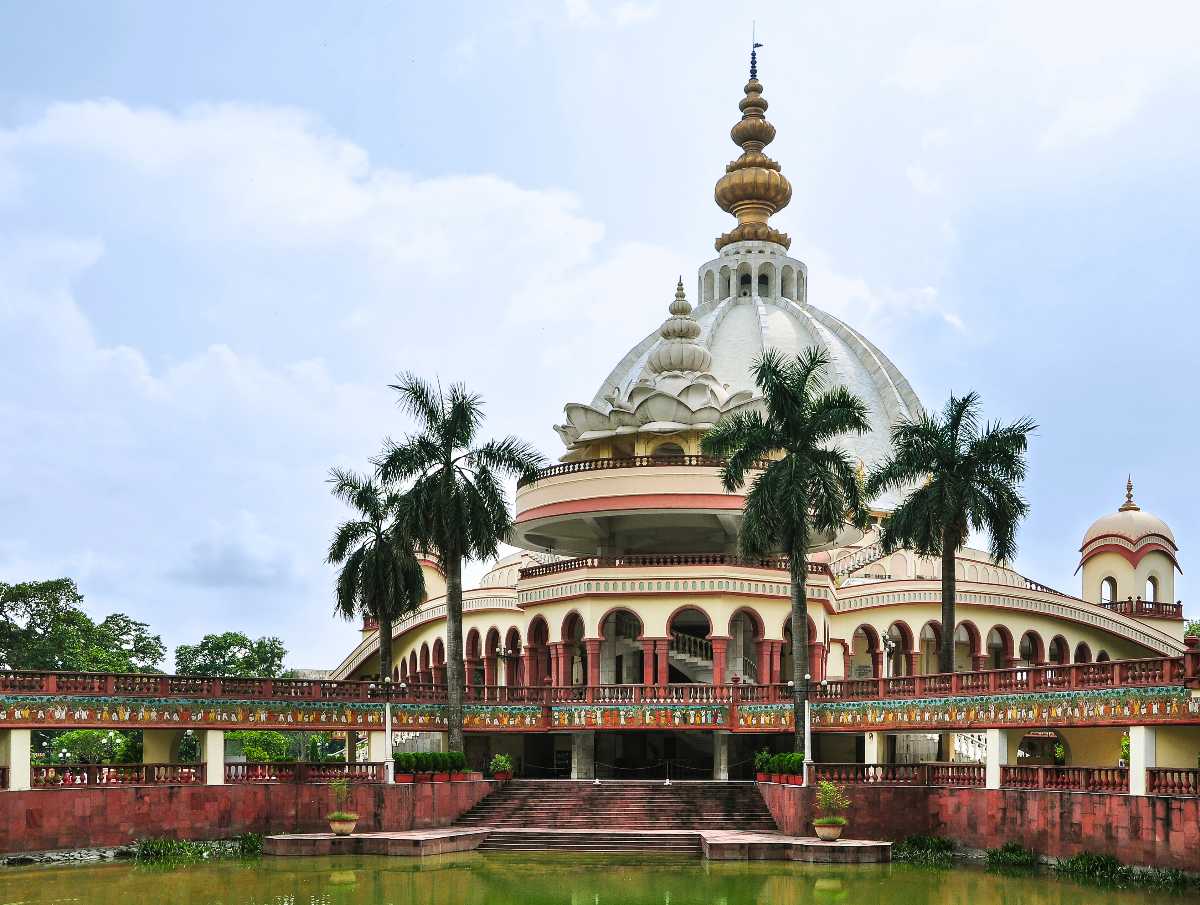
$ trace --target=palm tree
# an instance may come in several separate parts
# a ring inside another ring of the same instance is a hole
[[[418,421],[418,431],[397,442],[388,440],[377,464],[380,478],[386,485],[407,484],[405,522],[410,534],[423,547],[440,555],[447,580],[447,681],[449,749],[463,752],[463,708],[464,680],[461,571],[464,558],[481,559],[497,556],[499,543],[512,528],[512,518],[502,480],[505,476],[529,477],[545,464],[542,456],[528,444],[511,436],[474,446],[483,418],[483,399],[457,383],[444,392],[411,374],[400,374],[395,385],[401,407]]]
[[[350,471],[334,468],[329,475],[333,494],[356,510],[360,517],[340,524],[328,548],[327,563],[343,566],[336,581],[335,611],[348,620],[368,616],[378,622],[380,679],[387,680],[392,674],[391,644],[393,620],[417,608],[425,595],[424,577],[410,541],[395,521],[404,505],[400,494],[386,491],[375,482]]]
[[[808,661],[807,550],[811,534],[836,532],[848,522],[863,526],[867,516],[854,460],[833,441],[847,433],[863,434],[870,429],[866,404],[843,386],[825,387],[825,372],[830,360],[823,349],[811,348],[792,358],[772,348],[753,362],[753,375],[765,401],[765,412],[743,411],[720,423],[701,440],[705,454],[727,458],[721,475],[725,489],[732,493],[746,484],[748,473],[770,456],[771,461],[753,480],[745,499],[739,542],[743,557],[761,557],[780,550],[788,555],[791,586],[791,621],[795,749],[803,751],[803,703],[808,693]]]
[[[1025,476],[1028,437],[1038,426],[1027,417],[1006,425],[978,422],[979,396],[973,392],[961,397],[951,396],[940,415],[926,413],[899,421],[892,429],[892,451],[888,459],[876,466],[867,480],[867,495],[872,498],[886,490],[903,490],[918,484],[883,523],[880,541],[885,554],[903,546],[923,555],[941,557],[942,601],[939,672],[954,672],[955,594],[955,555],[966,544],[971,530],[988,532],[992,557],[998,561],[1010,560],[1016,555],[1016,528],[1029,509],[1018,488]]]

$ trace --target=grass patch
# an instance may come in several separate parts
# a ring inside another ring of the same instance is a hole
[[[912,835],[892,845],[892,861],[937,866],[949,866],[952,861],[955,848],[955,844],[952,840],[937,836],[919,835]]]
[[[263,836],[256,833],[246,833],[227,840],[205,841],[182,840],[167,838],[152,838],[139,840],[135,843],[133,857],[138,863],[151,864],[166,864],[189,863],[211,860],[256,858],[262,854]]]
[[[1036,852],[1025,848],[1018,843],[1009,842],[998,848],[986,850],[987,863],[989,868],[996,869],[1031,868],[1036,867],[1039,863],[1039,858]]]
[[[1171,869],[1143,868],[1124,865],[1113,856],[1084,852],[1067,859],[1059,859],[1053,867],[1056,871],[1075,880],[1106,887],[1139,887],[1172,890],[1183,890],[1197,884],[1197,880],[1180,871]]]

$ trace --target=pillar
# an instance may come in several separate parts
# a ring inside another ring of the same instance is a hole
[[[782,640],[770,641],[770,672],[771,682],[776,684],[788,682],[792,677],[783,675],[782,661],[786,642]]]
[[[661,686],[666,686],[669,682],[669,667],[668,658],[670,639],[658,639],[654,642],[658,661],[657,668],[657,684]]]
[[[772,642],[761,639],[755,642],[755,658],[757,674],[756,681],[760,684],[772,684],[771,672]]]
[[[918,671],[917,667],[918,653],[914,651],[904,652],[905,666],[906,670],[905,675],[909,676],[913,676],[917,675]]]
[[[881,732],[869,732],[865,734],[864,759],[864,764],[881,764],[886,762],[886,735]]]
[[[464,662],[465,674],[465,683],[466,687],[473,687],[476,683],[477,674],[480,664],[480,658],[466,658]]]
[[[824,677],[824,660],[825,648],[823,644],[819,642],[812,642],[808,645],[809,655],[809,673],[813,682],[820,682]]]
[[[713,779],[719,781],[727,781],[729,777],[729,745],[730,731],[713,731]]]
[[[1147,770],[1157,766],[1157,750],[1156,728],[1151,726],[1131,726],[1129,730],[1129,794],[1134,795],[1146,795],[1148,781]]]
[[[494,686],[497,684],[496,675],[496,660],[495,655],[484,657],[484,686]]]
[[[1009,756],[1009,730],[999,729],[986,729],[985,779],[985,789],[999,789],[1001,785],[1002,766],[1007,765]]]
[[[531,645],[525,645],[522,657],[522,671],[524,683],[527,687],[533,687],[539,684],[537,673],[535,648]]]
[[[552,642],[549,644],[550,658],[550,672],[551,684],[554,686],[561,686],[567,684],[562,680],[561,671],[561,654],[562,642]]]
[[[445,664],[437,664],[432,667],[432,682],[436,687],[446,687],[446,668]]]
[[[710,636],[709,640],[712,646],[713,654],[712,685],[721,685],[725,684],[726,661],[729,638],[722,636]]]
[[[8,789],[15,791],[29,790],[31,786],[31,729],[10,729],[0,731],[0,765],[8,767]]]
[[[982,671],[988,669],[989,656],[985,654],[974,654],[971,656],[972,668],[973,671]]]
[[[211,785],[224,785],[224,751],[225,745],[224,730],[216,729],[199,730],[200,761],[205,766],[206,784]]]
[[[391,758],[390,745],[388,744],[387,733],[383,731],[368,731],[367,735],[368,749],[368,762],[377,763],[387,763]]]
[[[885,676],[885,654],[881,651],[871,651],[872,671],[873,677],[878,678]]]
[[[575,732],[571,734],[571,779],[595,779],[595,732]]]
[[[587,662],[587,685],[593,687],[601,684],[600,662],[601,658],[601,639],[584,639]]]
[[[142,764],[178,763],[180,746],[184,735],[184,730],[155,729],[147,729],[142,731],[143,746]]]
[[[655,685],[655,666],[654,639],[641,639],[643,651],[643,664],[642,679],[643,685]]]

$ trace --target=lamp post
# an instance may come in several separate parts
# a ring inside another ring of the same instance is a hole
[[[384,676],[383,683],[385,699],[384,706],[385,757],[384,770],[385,784],[390,784],[394,782],[394,767],[392,733],[392,717],[390,705],[391,701],[391,676]]]

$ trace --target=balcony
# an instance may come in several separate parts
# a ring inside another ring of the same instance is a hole
[[[1151,618],[1179,620],[1183,620],[1183,606],[1181,601],[1175,603],[1151,601],[1145,601],[1140,598],[1131,598],[1121,601],[1102,602],[1098,605],[1114,613],[1135,618]]]
[[[588,556],[619,537],[622,548],[634,554],[661,551],[664,538],[676,549],[702,553],[726,550],[736,539],[744,499],[741,493],[727,493],[719,476],[725,460],[708,456],[682,455],[595,459],[564,463],[544,469],[518,485],[513,544],[526,547]],[[849,529],[829,535],[811,537],[810,548],[814,550],[846,545],[862,537],[860,532]]]

